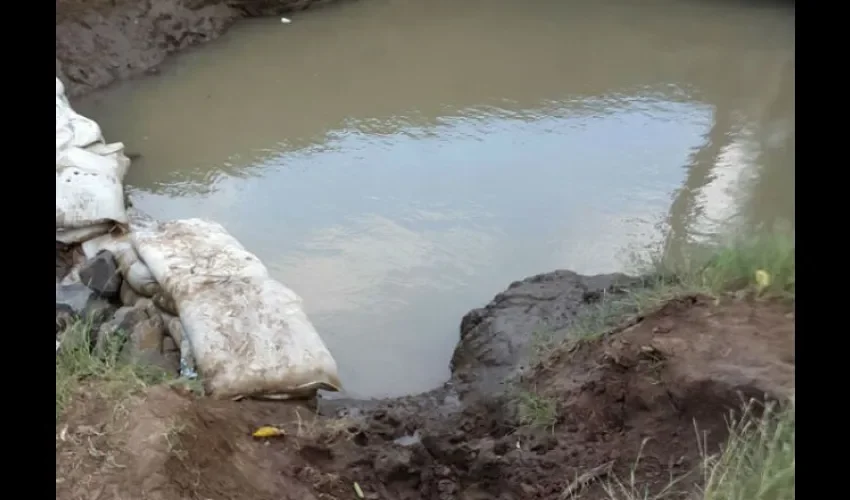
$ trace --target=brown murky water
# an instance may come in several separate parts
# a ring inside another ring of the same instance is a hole
[[[243,22],[218,41],[172,59],[160,75],[123,84],[74,104],[101,123],[109,140],[120,140],[144,157],[135,163],[127,179],[135,205],[160,218],[209,217],[222,223],[266,263],[275,276],[302,295],[306,309],[336,357],[350,396],[400,395],[434,388],[444,380],[462,314],[488,300],[513,280],[561,267],[589,274],[627,269],[631,253],[665,241],[671,245],[749,225],[794,220],[794,6],[727,1],[649,0],[361,0],[295,16],[289,25],[274,19]]]

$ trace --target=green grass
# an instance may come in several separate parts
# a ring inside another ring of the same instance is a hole
[[[694,247],[688,252],[689,258],[684,261],[671,259],[661,252],[660,257],[649,260],[647,270],[656,276],[674,279],[680,284],[699,292],[712,294],[749,289],[756,291],[755,274],[758,270],[765,270],[771,277],[770,285],[758,291],[760,296],[794,298],[795,290],[795,236],[793,231],[784,228],[771,231],[734,237],[728,240]]]
[[[794,234],[790,231],[773,231],[729,240],[721,245],[705,245],[688,252],[689,258],[675,262],[661,254],[640,269],[645,277],[643,284],[621,294],[605,297],[579,314],[569,331],[568,341],[582,341],[596,339],[629,318],[650,312],[672,299],[686,295],[701,294],[717,297],[727,294],[794,301],[795,297],[795,253]],[[769,404],[759,416],[753,410],[753,403],[747,404],[739,418],[730,421],[729,437],[721,451],[713,453],[703,447],[700,488],[690,498],[706,500],[793,500],[795,495],[795,404],[793,399],[785,405]],[[639,500],[681,498],[679,484],[684,477],[674,478],[663,491],[650,493],[644,485],[636,484],[634,472],[628,480],[610,479],[603,484],[610,500]],[[770,278],[769,283],[758,283],[756,271],[764,271]]]
[[[170,377],[162,370],[155,367],[126,362],[121,359],[120,352],[126,337],[118,333],[112,335],[98,345],[96,349],[92,349],[92,327],[89,321],[78,320],[67,328],[62,335],[62,345],[56,356],[56,419],[60,418],[71,400],[83,384],[97,382],[98,392],[111,397],[123,397],[152,384],[161,383]]]
[[[661,253],[638,266],[639,275],[644,277],[641,284],[622,293],[606,296],[598,303],[584,307],[570,327],[569,337],[575,340],[593,339],[616,327],[629,317],[649,313],[673,298],[694,294],[703,294],[718,297],[727,293],[738,293],[751,294],[760,298],[775,298],[795,300],[795,253],[794,234],[790,231],[774,231],[733,239],[722,244],[696,246],[688,253],[689,259],[676,262]],[[763,287],[757,282],[756,271],[765,271],[770,278],[770,283]]]
[[[729,437],[720,452],[712,453],[703,446],[701,467],[695,473],[701,474],[701,485],[691,492],[689,498],[696,500],[795,500],[795,405],[793,398],[787,404],[769,403],[758,416],[754,410],[759,403],[751,402],[744,406],[740,417],[731,419],[729,425]],[[688,476],[673,477],[661,491],[651,492],[637,480],[635,471],[640,463],[638,458],[629,477],[625,480],[618,478],[609,479],[602,484],[609,500],[663,500],[682,497],[681,481]],[[697,440],[704,442],[698,435]]]
[[[523,426],[528,426],[533,428],[550,429],[554,428],[558,418],[558,412],[557,403],[555,400],[542,396],[536,392],[528,391],[519,391],[516,396],[517,410],[517,419],[519,424]]]
[[[773,403],[766,405],[761,416],[754,416],[753,404],[744,408],[743,416],[730,424],[730,436],[722,452],[715,455],[707,455],[703,461],[704,483],[701,497],[705,500],[793,500],[795,495],[795,403],[793,398],[784,405]]]

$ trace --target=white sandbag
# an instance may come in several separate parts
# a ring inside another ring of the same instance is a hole
[[[144,263],[139,260],[126,267],[121,263],[122,273],[124,278],[137,293],[144,297],[150,298],[162,292],[160,285],[156,281],[149,269]]]
[[[86,241],[90,239],[95,238],[108,232],[114,226],[110,223],[103,223],[82,228],[58,230],[56,232],[56,241],[66,244],[74,244]]]
[[[154,294],[151,299],[155,306],[160,310],[175,316],[179,315],[178,308],[174,299],[163,290],[158,291],[160,292]]]
[[[64,94],[64,87],[57,77],[56,92],[56,230],[82,228],[107,222],[127,223],[127,217],[125,212],[122,183],[130,162],[124,153],[124,145],[120,143],[105,144],[100,128],[94,121],[80,115],[73,110]]]
[[[335,361],[302,309],[301,298],[291,290],[269,276],[267,270],[257,257],[249,252],[218,223],[196,219],[156,223],[131,224],[131,238],[137,251],[156,279],[175,300],[185,337],[188,341],[208,393],[218,398],[292,396],[308,395],[319,389],[338,391],[341,386]]]
[[[74,148],[57,157],[56,176],[56,229],[81,228],[112,221],[122,224],[128,223],[125,211],[122,180],[116,174],[120,167],[118,162],[110,156],[101,156],[82,149]]]
[[[180,346],[184,337],[183,330],[179,317],[166,313],[161,313],[168,333],[177,345]]]
[[[168,333],[179,347],[180,351],[180,376],[189,379],[196,379],[197,375],[195,362],[188,339],[184,334],[183,326],[178,317],[163,313],[162,316],[167,327]]]
[[[92,144],[103,141],[101,129],[95,121],[80,115],[73,110],[64,92],[64,84],[56,77],[56,147],[57,155],[62,151],[75,147],[83,148]]]
[[[141,260],[135,250],[127,234],[115,234],[111,233],[82,242],[81,248],[87,259],[91,259],[104,250],[110,251],[114,256],[124,279],[134,291],[144,297],[151,297],[160,292],[161,288],[146,265]]]
[[[123,234],[119,235],[109,234],[104,235],[82,242],[80,246],[86,259],[94,259],[102,250],[107,250],[116,255],[124,247],[128,247],[132,249],[132,244],[127,236]]]
[[[132,307],[142,298],[130,285],[125,279],[121,285],[119,292],[119,297],[121,302],[124,306],[128,306]]]

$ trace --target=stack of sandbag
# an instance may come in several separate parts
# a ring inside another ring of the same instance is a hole
[[[86,241],[81,244],[83,254],[87,260],[94,259],[101,251],[109,251],[114,257],[123,278],[120,294],[121,302],[127,306],[133,306],[141,297],[150,298],[162,296],[162,289],[156,281],[145,264],[141,261],[132,244],[128,234],[106,234]],[[177,314],[173,308],[164,310],[171,314]],[[164,300],[164,305],[168,306],[169,302]]]
[[[311,395],[320,389],[338,392],[341,386],[335,361],[303,310],[300,297],[287,287],[272,278],[258,258],[247,250],[218,223],[197,219],[161,222],[133,219],[130,223],[130,236],[134,247],[165,295],[172,301],[179,315],[183,336],[188,342],[208,394],[220,398],[258,397],[281,398]]]
[[[196,376],[194,360],[188,339],[183,335],[182,328],[174,302],[163,290],[143,261],[138,256],[127,233],[108,233],[86,241],[81,244],[82,252],[86,260],[92,260],[105,251],[111,254],[122,277],[119,295],[121,304],[128,307],[135,307],[144,299],[150,299],[154,308],[148,312],[162,317],[161,324],[165,326],[165,333],[171,337],[180,350],[180,367],[181,375],[192,378]],[[67,279],[80,280],[74,274],[74,269]],[[132,212],[141,220],[146,216],[137,212]]]
[[[56,84],[56,240],[66,244],[78,243],[106,232],[116,224],[126,225],[127,219],[124,202],[123,179],[131,161],[124,155],[124,145],[120,143],[105,143],[100,128],[96,122],[80,115],[73,110],[64,94],[64,86],[57,77]]]
[[[335,391],[341,390],[336,363],[304,312],[298,295],[270,277],[264,265],[218,224],[197,219],[159,222],[124,206],[123,179],[130,162],[121,143],[106,144],[97,123],[74,112],[64,94],[64,85],[56,78],[56,206],[57,286],[79,286],[82,281],[80,269],[108,250],[123,278],[118,295],[123,306],[134,307],[149,299],[143,308],[151,321],[161,322],[180,350],[182,375],[193,375],[196,366],[210,395],[221,398],[259,397],[280,398],[310,396],[320,389]],[[66,257],[71,269],[60,284],[58,276],[60,243],[73,250]],[[81,283],[92,289],[97,287],[92,283]]]

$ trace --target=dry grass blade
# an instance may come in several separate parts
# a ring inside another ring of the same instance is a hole
[[[607,476],[611,472],[614,462],[610,460],[610,462],[596,467],[580,475],[571,483],[567,487],[561,494],[561,499],[568,499],[573,497],[593,482]]]

